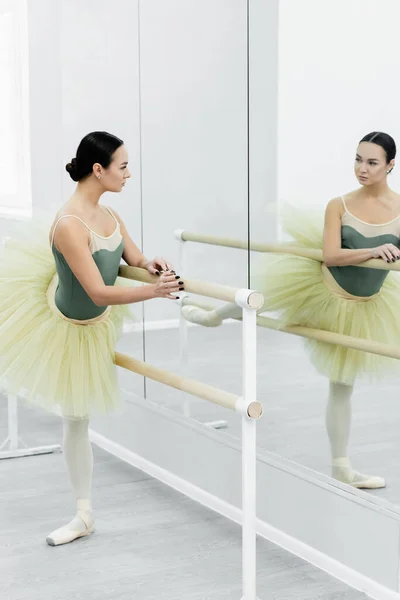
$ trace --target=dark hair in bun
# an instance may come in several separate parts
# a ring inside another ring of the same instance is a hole
[[[373,143],[382,147],[385,152],[386,156],[387,164],[396,157],[396,145],[394,139],[388,134],[381,132],[371,132],[362,138],[362,140],[358,143],[367,142]]]
[[[123,145],[123,141],[110,133],[97,131],[88,134],[83,138],[78,147],[76,157],[71,160],[65,167],[73,181],[78,182],[86,178],[92,173],[94,163],[100,163],[104,169],[108,168],[112,160],[113,155],[118,148]]]
[[[65,168],[66,168],[66,170],[74,181],[78,181],[77,177],[76,176],[76,160],[77,159],[73,158],[70,163],[67,164]]]

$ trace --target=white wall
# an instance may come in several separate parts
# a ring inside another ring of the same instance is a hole
[[[400,146],[400,126],[398,102],[400,91],[398,68],[400,57],[400,39],[398,33],[400,6],[398,0],[336,0],[330,3],[318,0],[280,0],[279,51],[279,197],[280,201],[322,207],[333,197],[354,189],[359,185],[353,174],[354,157],[358,142],[367,132],[381,130],[392,135]],[[395,190],[400,188],[400,165],[389,179]]]
[[[247,234],[247,156],[246,3],[242,0],[147,0],[141,3],[140,22],[141,48],[141,66],[144,250],[150,256],[161,252],[176,264],[178,256],[178,246],[172,234],[176,227],[198,232],[244,238]],[[187,243],[187,274],[191,277],[240,286],[247,285],[247,258],[245,252],[235,252]],[[147,316],[151,321],[161,314],[173,318],[178,316],[176,307],[157,301],[145,306]]]
[[[278,26],[279,0],[251,0],[249,15],[249,71],[250,121],[249,137],[250,165],[250,234],[253,241],[273,241],[277,234],[276,206],[277,200],[277,123],[278,97],[277,93],[278,79]],[[256,258],[256,254],[251,254],[252,261]]]

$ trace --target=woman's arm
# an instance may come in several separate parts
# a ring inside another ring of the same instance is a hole
[[[89,247],[90,240],[88,232],[84,225],[75,219],[64,219],[58,224],[55,236],[56,248],[61,252],[75,276],[93,302],[99,306],[129,304],[160,297],[175,299],[180,286],[174,274],[167,273],[162,275],[156,284],[151,284],[139,287],[132,287],[109,286],[105,285],[100,272],[91,254]]]
[[[340,199],[335,199],[330,201],[326,209],[323,239],[323,255],[324,261],[327,266],[338,266],[357,265],[372,258],[382,258],[388,262],[397,260],[400,255],[399,249],[392,244],[385,244],[381,246],[362,249],[341,249],[341,231],[342,203]]]

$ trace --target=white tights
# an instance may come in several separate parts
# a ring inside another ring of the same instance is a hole
[[[87,505],[91,508],[91,494],[93,463],[93,454],[88,432],[89,424],[89,418],[80,419],[64,417],[64,431],[63,448],[69,476],[70,480],[78,505],[84,503],[78,501],[86,501]]]
[[[91,492],[93,465],[93,455],[88,432],[89,418],[80,418],[64,417],[64,429],[63,448],[70,481],[75,495],[77,506],[77,514],[69,523],[53,531],[46,539],[47,543],[53,546],[68,543],[80,537],[88,535],[95,529],[92,517]]]

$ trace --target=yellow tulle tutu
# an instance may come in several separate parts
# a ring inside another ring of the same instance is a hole
[[[49,224],[34,225],[30,223],[29,227],[23,227],[9,238],[0,252],[0,384],[12,394],[21,394],[29,401],[47,410],[53,410],[57,407],[62,414],[74,417],[107,413],[120,406],[120,397],[114,360],[114,348],[122,329],[124,317],[131,317],[128,306],[113,306],[104,319],[95,323],[83,325],[70,322],[60,315],[48,296],[49,286],[55,275],[55,265],[48,239]]]
[[[379,293],[369,298],[351,297],[334,282],[327,278],[326,268],[314,260],[290,255],[262,254],[255,262],[252,274],[252,288],[262,292],[265,299],[264,310],[277,312],[285,325],[300,325],[395,345],[400,344],[400,277],[396,272],[389,273]],[[312,362],[319,372],[333,381],[352,384],[357,377],[364,377],[374,380],[393,372],[399,374],[399,362],[393,359],[312,340],[306,340],[305,346]],[[283,229],[294,239],[294,245],[322,249],[323,215],[290,207],[283,212]]]

